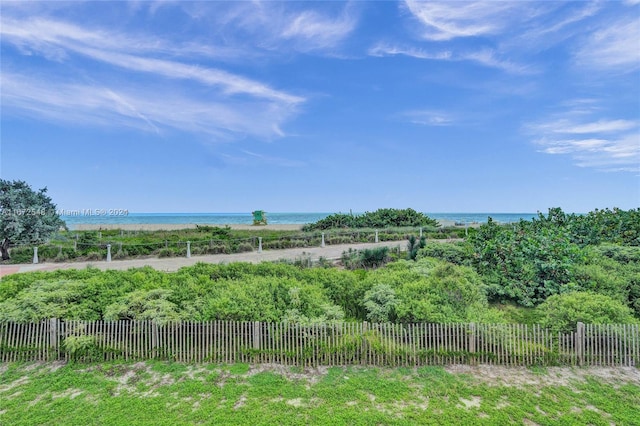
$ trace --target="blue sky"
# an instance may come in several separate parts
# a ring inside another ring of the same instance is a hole
[[[274,212],[316,211],[325,212],[366,211],[384,207],[411,208],[426,212],[535,212],[558,206],[571,213],[610,207],[627,209],[640,207],[640,1],[611,2],[169,2],[1,2],[2,115],[1,178],[27,180],[35,189],[46,186],[60,209],[127,209],[133,212],[247,212],[258,209]]]

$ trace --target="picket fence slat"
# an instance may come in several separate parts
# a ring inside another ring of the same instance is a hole
[[[637,366],[640,359],[640,327],[636,324],[606,325],[578,324],[576,332],[553,333],[539,325],[503,324],[410,324],[340,323],[304,325],[288,323],[239,322],[229,321],[159,323],[148,321],[68,321],[52,319],[29,323],[0,322],[0,362],[61,360],[93,361],[163,359],[192,363],[212,362],[217,363],[276,363],[299,366],[334,365],[413,366],[457,363],[524,366],[536,365]]]

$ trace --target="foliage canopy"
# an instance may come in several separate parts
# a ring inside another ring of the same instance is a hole
[[[46,187],[35,192],[25,181],[9,181],[0,179],[0,238],[3,242],[2,247],[2,257],[4,261],[9,258],[8,249],[9,244],[30,244],[43,242],[65,225],[56,212],[56,206],[48,195]]]

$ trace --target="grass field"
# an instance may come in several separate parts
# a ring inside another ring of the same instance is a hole
[[[477,366],[425,367],[416,369],[334,368],[299,369],[272,365],[190,365],[162,362],[73,364],[47,363],[0,364],[0,425],[188,425],[192,424],[283,425],[412,425],[416,424],[459,425],[536,425],[640,425],[640,370],[633,368],[563,368],[531,369]]]

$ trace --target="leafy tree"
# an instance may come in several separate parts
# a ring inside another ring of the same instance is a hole
[[[36,192],[25,181],[16,181],[0,180],[0,238],[2,242],[0,246],[2,261],[10,258],[8,250],[11,244],[37,244],[43,242],[65,225],[56,212],[56,206],[46,193],[48,189],[44,188]]]

